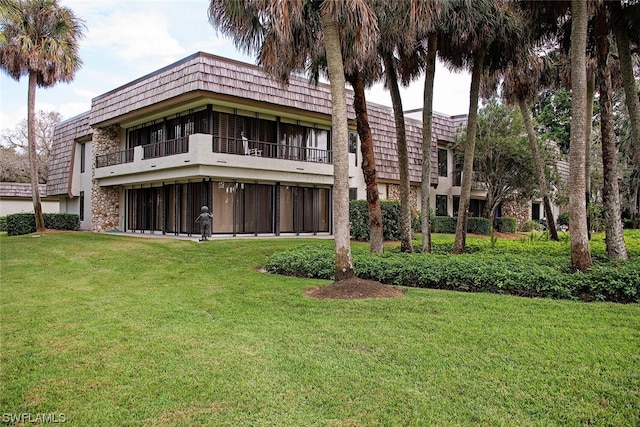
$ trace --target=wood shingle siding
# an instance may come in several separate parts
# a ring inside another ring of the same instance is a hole
[[[56,126],[53,138],[52,150],[50,158],[48,182],[47,183],[47,195],[67,195],[69,191],[69,182],[71,171],[71,161],[74,150],[74,144],[77,140],[87,138],[93,133],[92,129],[89,125],[90,112],[87,112],[63,122]],[[86,160],[90,162],[91,158]]]
[[[262,68],[200,52],[93,99],[90,123],[96,125],[112,121],[121,116],[190,92],[203,91],[268,103],[273,105],[315,112],[327,115],[331,114],[330,87],[324,83],[315,86],[304,79],[292,76],[288,86],[284,86],[264,73]]]

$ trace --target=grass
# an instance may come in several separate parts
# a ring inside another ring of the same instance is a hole
[[[256,269],[273,253],[301,244],[304,239],[216,240],[203,244],[181,240],[150,239],[71,232],[0,238],[1,263],[0,338],[0,412],[5,423],[7,414],[63,414],[69,425],[114,426],[197,425],[308,426],[480,425],[531,426],[640,425],[640,308],[639,304],[585,303],[417,289],[409,289],[404,299],[331,301],[310,299],[302,294],[306,288],[330,282],[262,274]]]

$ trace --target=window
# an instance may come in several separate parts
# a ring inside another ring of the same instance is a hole
[[[80,192],[79,201],[79,217],[80,221],[84,221],[84,210],[85,198],[84,191],[82,191]],[[83,146],[84,148],[84,143]]]
[[[355,166],[359,166],[358,165],[357,146],[358,136],[356,132],[349,132],[349,144],[348,149],[349,153],[351,153],[355,154]]]
[[[448,216],[448,196],[446,195],[436,195],[436,216]]]
[[[349,200],[357,200],[357,188],[349,188]]]
[[[439,148],[438,151],[438,172],[439,176],[443,177],[447,177],[448,175],[448,153],[446,149],[443,149]]]
[[[456,186],[461,186],[462,173],[464,161],[464,155],[460,154],[456,154],[455,157],[455,163],[453,175],[453,185]]]
[[[541,219],[541,204],[539,203],[532,203],[532,220],[536,220],[537,221]]]
[[[80,147],[80,172],[83,173],[85,172],[86,158],[86,144],[81,144]]]

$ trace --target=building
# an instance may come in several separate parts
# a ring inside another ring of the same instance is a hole
[[[312,85],[304,78],[292,76],[287,87],[269,77],[258,67],[204,53],[197,53],[93,99],[91,110],[58,125],[56,129],[47,191],[48,195],[59,199],[61,212],[79,213],[82,229],[98,231],[128,231],[187,235],[196,232],[195,220],[202,206],[209,206],[214,216],[212,233],[233,235],[332,234],[332,188],[333,180],[330,87],[324,84]],[[460,192],[458,183],[460,168],[450,147],[457,128],[465,123],[465,116],[451,117],[435,114],[431,185],[433,210],[438,214],[454,215]],[[399,180],[392,108],[369,104],[368,109],[374,140],[380,194],[383,199],[399,199]],[[412,205],[420,207],[421,162],[421,121],[407,117]],[[366,198],[353,110],[350,110],[350,185],[352,198]],[[471,208],[479,210],[484,196],[481,189],[474,189]],[[352,105],[351,93],[346,104]]]
[[[17,213],[34,213],[31,184],[27,183],[0,182],[0,216],[4,216]],[[56,213],[60,211],[58,198],[47,197],[46,188],[46,184],[39,184],[39,191],[43,213]]]

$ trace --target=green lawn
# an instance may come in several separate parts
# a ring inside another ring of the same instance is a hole
[[[257,269],[272,253],[303,243],[304,239],[214,240],[207,243],[69,232],[17,237],[0,236],[1,262],[0,323],[1,327],[0,422],[7,423],[11,415],[63,414],[67,425],[112,426],[116,425],[387,426],[429,425],[580,426],[639,426],[640,422],[640,308],[638,304],[589,303],[412,289],[400,299],[333,301],[304,297],[304,289],[330,282],[262,274]]]

